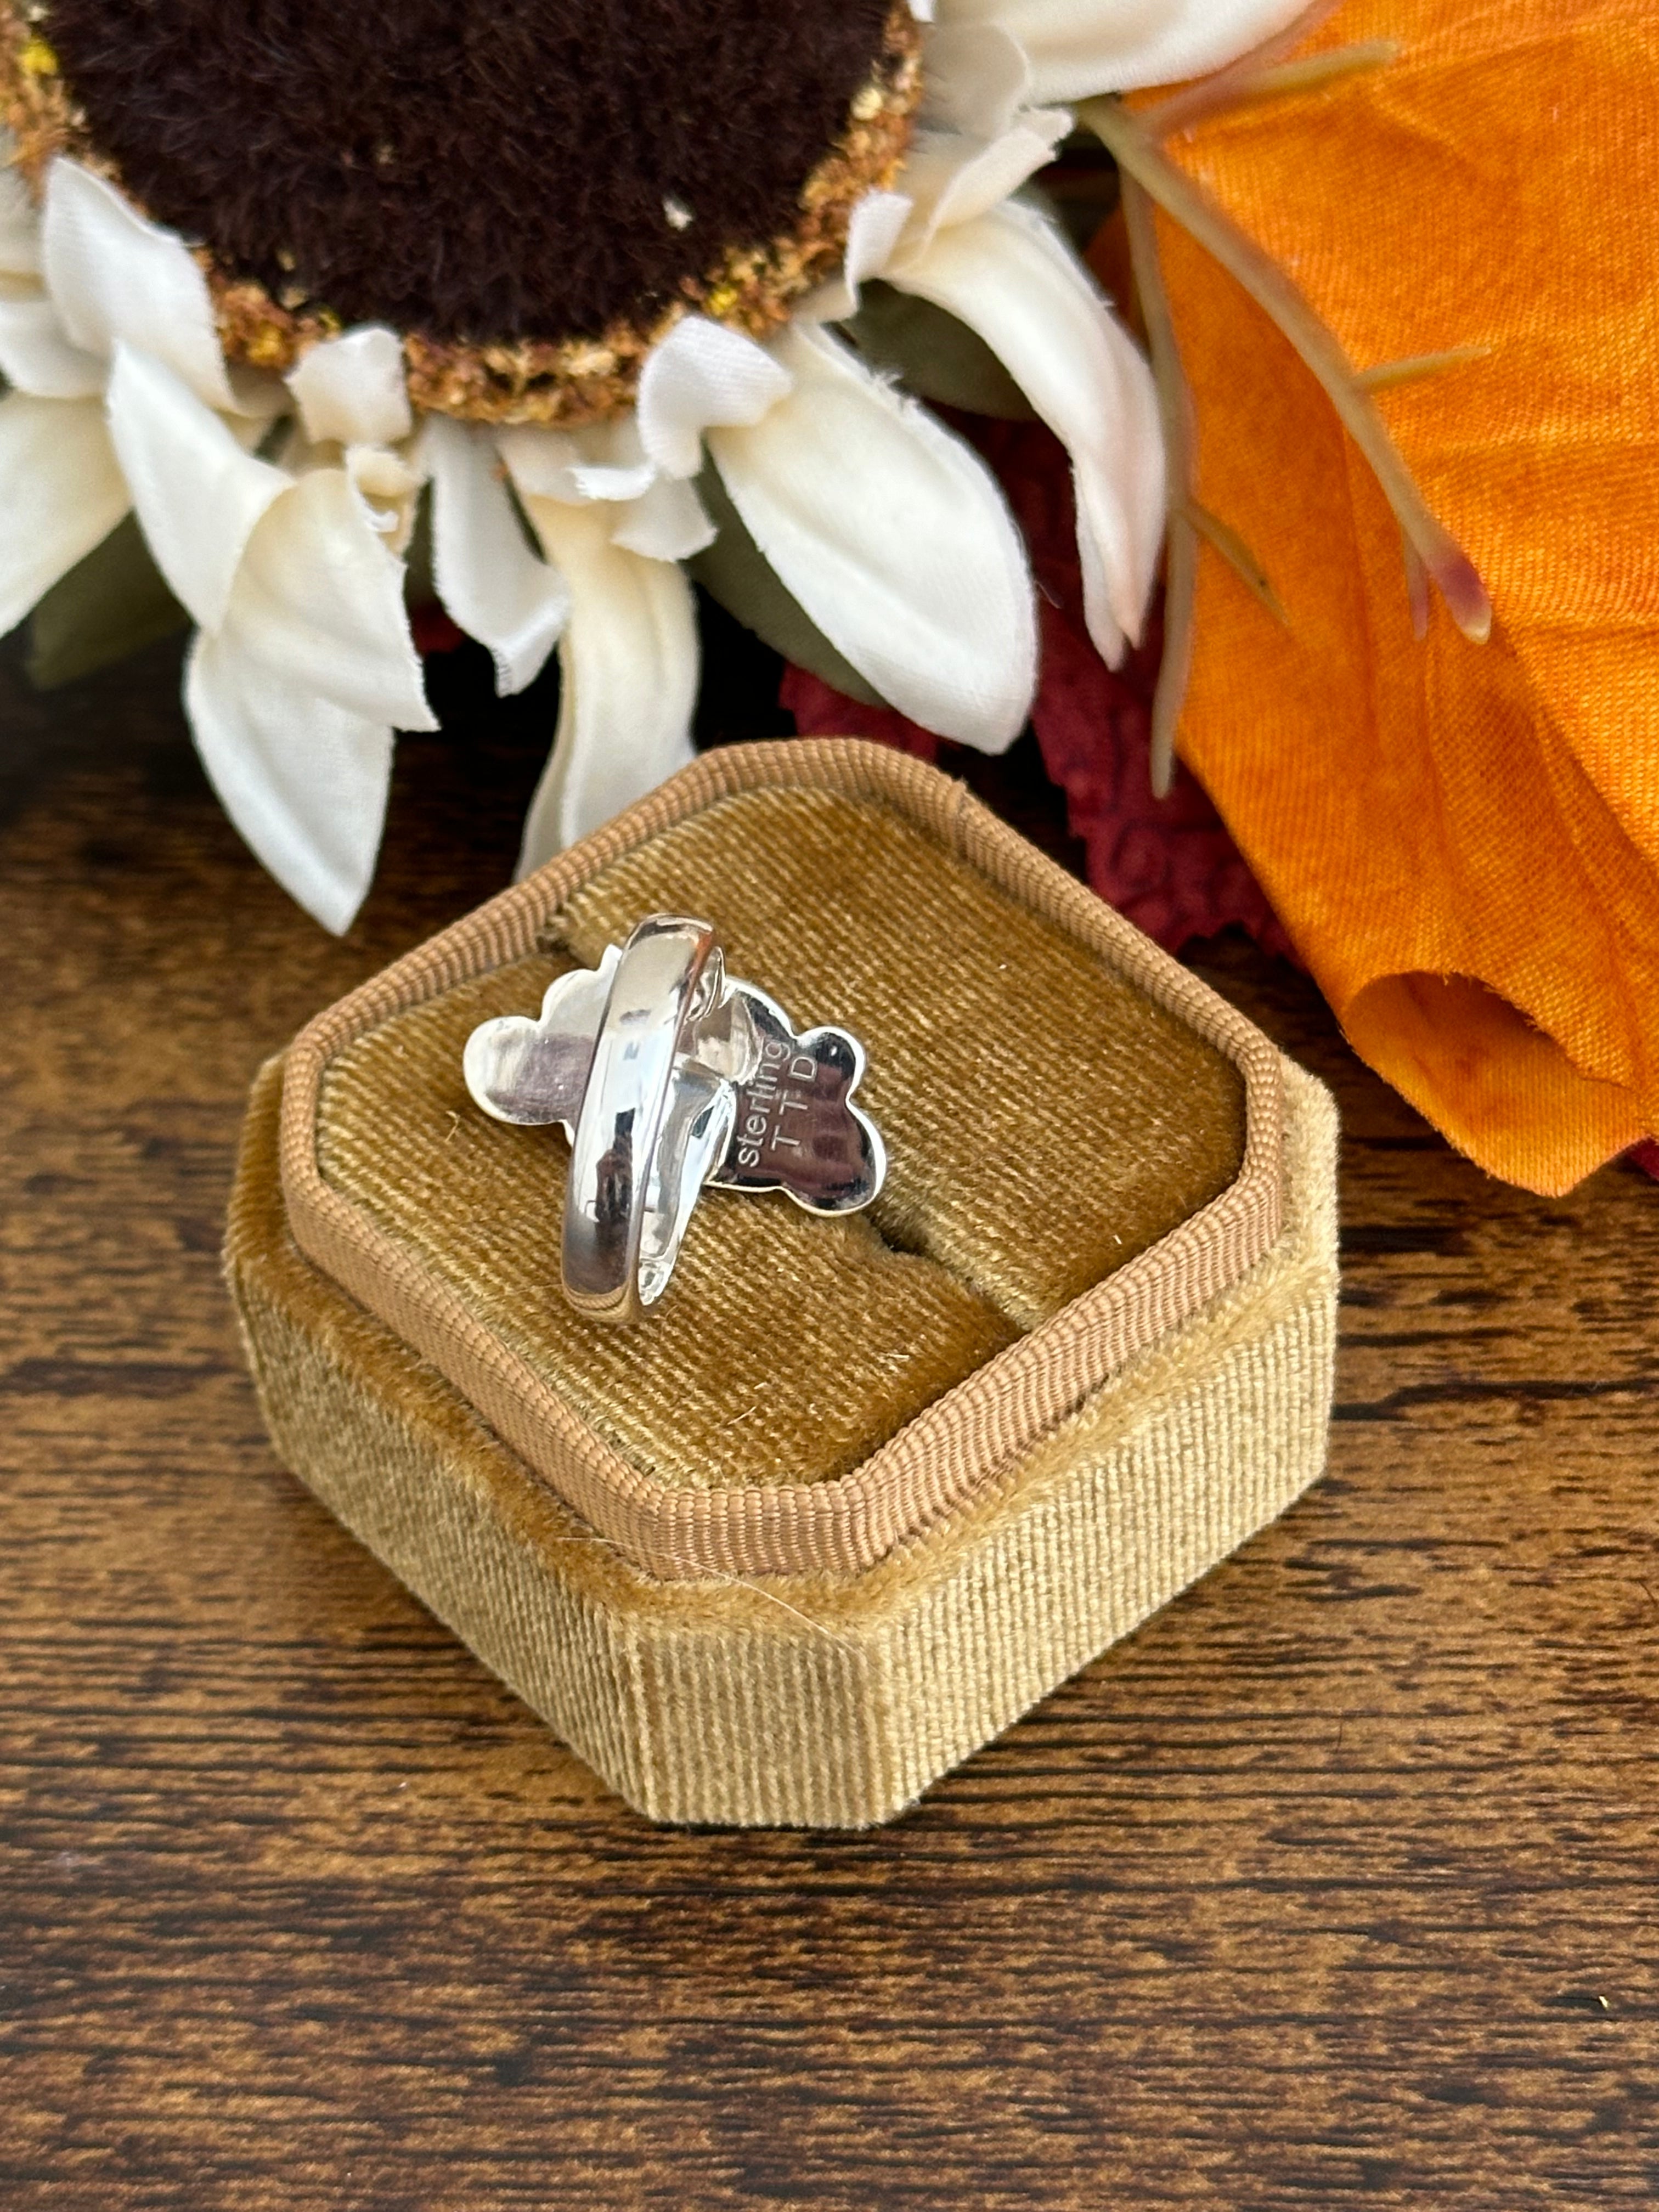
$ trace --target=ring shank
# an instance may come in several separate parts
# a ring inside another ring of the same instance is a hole
[[[639,1285],[641,1248],[649,1182],[672,1081],[677,1045],[716,944],[711,925],[682,918],[655,917],[635,932],[619,961],[601,1024],[571,1155],[563,1229],[562,1274],[564,1292],[577,1310],[595,1319],[621,1323],[636,1320],[643,1310]]]

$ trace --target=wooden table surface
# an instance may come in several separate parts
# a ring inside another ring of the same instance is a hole
[[[547,702],[481,726],[458,676],[449,735],[404,744],[380,888],[349,939],[331,942],[260,875],[207,795],[175,708],[177,652],[168,649],[45,700],[0,659],[0,2205],[33,2208],[978,2207],[1593,2208],[1659,2203],[1659,1944],[1656,1913],[1659,1188],[1622,1167],[1551,1203],[1486,1182],[1351,1058],[1307,982],[1239,945],[1199,964],[1338,1091],[1344,1115],[1345,1320],[1330,1474],[1305,1503],[883,1832],[853,1837],[658,1832],[621,1806],[274,1462],[217,1274],[221,1218],[243,1095],[255,1066],[318,1007],[501,883]]]

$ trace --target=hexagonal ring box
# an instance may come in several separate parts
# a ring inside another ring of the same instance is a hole
[[[838,738],[746,746],[708,755],[607,828],[388,969],[315,1020],[255,1085],[230,1214],[227,1270],[276,1448],[324,1502],[624,1798],[660,1821],[853,1827],[884,1821],[1283,1510],[1322,1469],[1335,1340],[1334,1114],[1327,1093],[1233,1010],[942,774],[888,749]],[[861,1098],[887,1140],[888,1182],[867,1212],[817,1219],[775,1194],[704,1195],[660,1305],[626,1330],[584,1318],[560,1294],[563,1138],[490,1119],[467,1097],[462,1054],[481,1021],[536,1011],[550,983],[660,912],[708,916],[735,972],[761,983],[799,1024],[841,1024],[868,1053]]]

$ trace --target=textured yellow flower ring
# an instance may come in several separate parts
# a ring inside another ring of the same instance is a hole
[[[659,914],[640,923],[623,946],[611,945],[595,969],[575,969],[549,986],[538,1018],[498,1016],[472,1030],[463,1062],[472,1101],[492,1118],[519,1126],[562,1125],[571,1146],[562,1237],[562,1285],[568,1300],[592,1320],[634,1322],[666,1291],[693,1210],[704,1187],[757,1193],[781,1189],[808,1212],[834,1217],[862,1210],[880,1194],[887,1164],[877,1127],[852,1101],[865,1071],[864,1047],[846,1030],[824,1026],[798,1035],[781,1007],[762,990],[729,976],[712,926],[692,919]]]

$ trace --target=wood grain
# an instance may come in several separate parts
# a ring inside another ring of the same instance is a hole
[[[219,1225],[242,1094],[255,1066],[319,1006],[500,884],[544,733],[545,699],[481,727],[465,667],[452,672],[449,733],[404,745],[381,888],[349,940],[331,943],[258,874],[205,793],[173,706],[177,654],[168,650],[45,702],[0,658],[0,2203],[36,2208],[907,2207],[1595,2209],[1659,2200],[1659,1970],[1655,1919],[1658,1188],[1621,1169],[1549,1204],[1486,1182],[1353,1062],[1303,978],[1225,941],[1200,965],[1339,1091],[1345,1114],[1346,1328],[1331,1474],[1299,1509],[884,1832],[854,1838],[657,1832],[623,1810],[272,1462],[216,1273]]]

